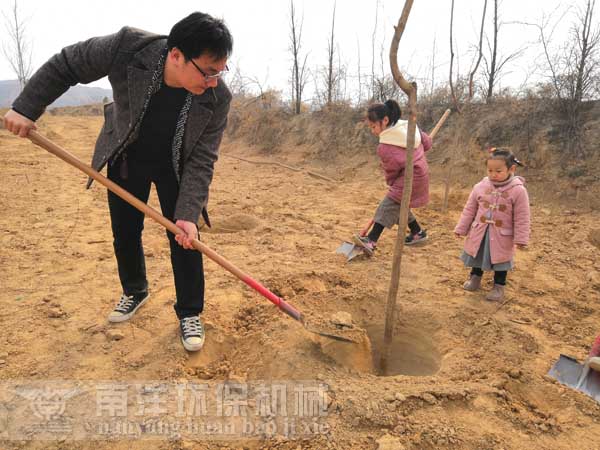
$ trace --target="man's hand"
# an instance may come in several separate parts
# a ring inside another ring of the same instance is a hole
[[[26,137],[30,130],[34,130],[37,129],[35,123],[26,117],[22,115],[11,109],[5,114],[4,119],[4,128],[16,135],[22,137]]]
[[[175,235],[175,239],[183,248],[188,249],[194,249],[192,242],[193,240],[198,238],[198,229],[195,223],[182,220],[177,220],[175,225],[185,232]]]

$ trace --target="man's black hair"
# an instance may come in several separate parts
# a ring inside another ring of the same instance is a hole
[[[233,39],[225,23],[221,20],[204,13],[194,12],[174,25],[170,32],[167,41],[168,51],[177,46],[187,60],[198,57],[205,53],[211,55],[214,59],[219,60],[229,57],[232,51],[233,43]]]

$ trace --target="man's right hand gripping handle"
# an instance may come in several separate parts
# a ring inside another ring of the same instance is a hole
[[[35,122],[26,117],[11,109],[5,114],[3,122],[4,124],[4,128],[12,133],[21,137],[26,137],[30,130],[37,130]]]

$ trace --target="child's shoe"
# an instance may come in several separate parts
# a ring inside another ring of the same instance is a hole
[[[415,234],[409,234],[405,239],[405,245],[412,245],[425,242],[427,239],[427,234],[425,230],[421,230],[421,231]]]
[[[463,288],[468,291],[476,291],[480,289],[482,277],[474,274],[471,274],[469,280],[468,280],[464,283]]]
[[[494,284],[493,288],[492,289],[488,294],[486,297],[486,300],[495,302],[500,301],[504,299],[504,285]]]
[[[354,235],[353,238],[354,243],[361,248],[362,248],[367,256],[373,256],[376,246],[376,242],[371,240],[367,237],[362,237],[358,235]]]

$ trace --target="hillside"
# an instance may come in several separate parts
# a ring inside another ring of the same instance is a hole
[[[528,180],[530,189],[566,204],[573,202],[600,210],[600,102],[590,102],[585,106],[583,143],[587,154],[583,159],[566,153],[567,141],[565,126],[551,101],[545,100],[500,99],[491,105],[476,104],[464,109],[462,114],[452,113],[437,137],[428,159],[439,181],[450,176],[452,184],[466,189],[484,176],[484,149],[488,147],[509,147],[524,163],[526,168],[518,170]],[[231,110],[227,136],[239,145],[247,145],[269,157],[297,160],[305,159],[321,166],[330,174],[343,179],[359,174],[376,173],[378,162],[375,152],[377,142],[363,122],[366,108],[353,108],[346,105],[336,105],[328,109],[296,116],[269,98],[261,99],[237,98]],[[430,131],[446,109],[446,104],[426,104],[419,104],[418,126]]]
[[[81,85],[77,85],[72,87],[64,94],[51,104],[49,108],[86,105],[96,103],[102,103],[104,98],[112,99],[112,90],[96,87],[92,87]],[[19,93],[19,86],[17,80],[2,80],[0,83],[0,108],[5,108],[10,107],[13,101]]]

